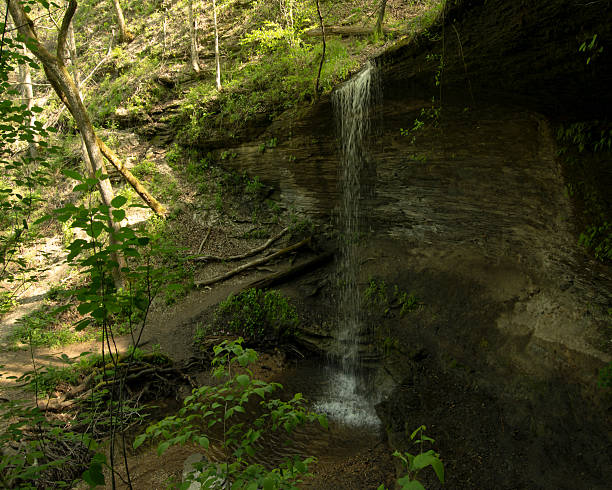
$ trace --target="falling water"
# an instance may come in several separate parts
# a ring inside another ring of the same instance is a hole
[[[357,281],[359,262],[357,242],[361,228],[362,175],[368,159],[368,149],[370,141],[370,123],[374,106],[379,93],[376,69],[373,64],[369,63],[364,69],[334,92],[333,97],[334,112],[337,123],[341,157],[339,179],[340,203],[338,225],[340,232],[340,262],[338,270],[338,329],[336,340],[341,369],[331,373],[329,398],[318,406],[331,416],[353,425],[374,425],[379,422],[373,411],[371,392],[360,368],[359,349],[360,334],[363,328],[360,293]]]

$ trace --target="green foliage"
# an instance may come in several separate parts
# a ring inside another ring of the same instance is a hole
[[[70,488],[83,477],[101,479],[101,464],[106,461],[103,455],[95,452],[98,446],[94,440],[86,434],[77,433],[66,430],[64,423],[51,421],[37,408],[33,408],[22,402],[0,402],[0,449],[0,487],[5,488],[34,489],[41,488]]]
[[[421,304],[418,299],[413,293],[409,294],[405,291],[401,291],[395,284],[390,292],[385,281],[371,278],[368,286],[364,292],[364,300],[367,307],[378,309],[382,309],[384,315],[389,314],[392,308],[400,308],[400,316],[404,316],[406,313],[417,310]]]
[[[320,58],[320,48],[297,40],[293,44],[284,42],[271,53],[257,53],[258,61],[243,60],[228,66],[224,75],[224,89],[222,93],[217,92],[212,82],[203,82],[191,88],[181,106],[181,112],[176,123],[180,128],[179,141],[186,146],[203,138],[210,138],[210,131],[220,131],[220,120],[228,137],[232,136],[234,130],[242,127],[250,121],[264,113],[270,118],[288,109],[294,108],[303,102],[312,100],[314,96],[313,74]],[[347,49],[341,42],[333,39],[328,42],[325,62],[321,76],[321,86],[325,90],[331,90],[336,83],[346,77],[352,69],[356,68],[357,62],[349,56]],[[263,152],[268,146],[266,142],[262,148]]]
[[[0,317],[11,310],[17,303],[15,296],[12,292],[8,291],[0,291]]]
[[[568,183],[567,187],[570,196],[576,199],[583,213],[583,230],[580,234],[579,241],[594,257],[602,262],[607,263],[612,259],[612,208],[609,200],[608,191],[610,183],[609,170],[612,153],[612,128],[609,121],[593,120],[595,121],[582,121],[559,127],[557,131],[557,140],[559,144],[559,153],[565,166]]]
[[[296,310],[280,292],[273,290],[266,291],[257,289],[251,289],[231,296],[218,305],[213,324],[214,331],[241,335],[258,342],[278,340],[295,334],[295,329],[299,321]]]
[[[17,380],[29,382],[28,389],[40,395],[45,396],[52,392],[61,384],[66,384],[75,385],[79,379],[79,373],[71,366],[61,367],[47,366],[36,369],[36,371],[29,371]]]
[[[593,120],[595,121],[582,121],[559,127],[557,131],[557,138],[560,143],[577,148],[580,153],[587,152],[591,152],[595,153],[599,152],[612,150],[612,128],[607,121]],[[560,154],[564,154],[568,150],[567,146],[560,148]]]
[[[605,221],[599,225],[591,225],[583,232],[579,235],[579,244],[592,251],[592,252],[596,258],[603,262],[612,261],[612,223]]]
[[[604,49],[597,40],[598,36],[597,34],[594,34],[590,40],[585,40],[580,46],[578,50],[580,53],[584,53],[586,57],[586,64],[588,65],[602,53]]]
[[[430,466],[434,471],[439,481],[443,484],[445,480],[443,463],[440,459],[439,454],[432,449],[424,451],[424,443],[433,444],[435,440],[423,434],[427,427],[422,425],[411,433],[410,439],[415,443],[419,445],[419,453],[415,455],[408,452],[402,453],[398,451],[393,452],[393,456],[399,459],[406,474],[397,480],[397,488],[404,490],[425,490],[425,487],[418,480],[419,473]],[[382,484],[377,490],[386,490]]]
[[[598,385],[603,388],[612,388],[612,361],[606,366],[599,370]]]
[[[0,104],[0,281],[9,286],[2,292],[0,312],[4,312],[11,307],[17,294],[29,283],[35,280],[38,271],[31,265],[21,252],[23,246],[31,242],[35,237],[35,228],[32,224],[33,216],[44,202],[39,190],[49,183],[50,160],[58,149],[47,142],[52,129],[45,129],[40,121],[34,119],[43,109],[34,105],[30,111],[21,101],[19,91],[12,87],[9,81],[11,73],[20,65],[28,64],[34,69],[38,66],[27,56],[20,54],[21,44],[3,35],[2,57],[0,61],[0,93],[2,97]],[[35,156],[26,147],[36,142]],[[4,24],[0,20],[0,26],[4,34]]]
[[[243,37],[240,42],[241,45],[252,45],[258,53],[270,53],[277,50],[282,47],[290,46],[294,42],[295,34],[294,29],[280,26],[277,22],[266,21],[263,26],[252,30]]]
[[[36,347],[56,347],[65,345],[79,341],[86,340],[85,335],[75,332],[71,325],[63,322],[58,322],[58,316],[64,309],[63,307],[55,308],[43,307],[43,309],[36,311],[21,318],[17,321],[13,330],[10,335],[11,342],[15,343],[30,344]]]
[[[161,63],[155,57],[146,57],[139,59],[129,59],[125,56],[122,46],[116,46],[112,53],[112,59],[115,65],[121,68],[118,76],[112,77],[109,73],[102,79],[97,88],[87,99],[87,106],[93,125],[104,127],[112,127],[116,112],[120,108],[125,112],[124,116],[137,120],[152,107],[153,103],[161,98],[164,90],[151,78],[151,74],[155,72]]]
[[[156,163],[149,160],[145,159],[134,165],[131,171],[136,177],[140,179],[145,178],[150,178],[158,173]]]
[[[254,378],[247,366],[257,360],[256,351],[242,348],[242,338],[231,342],[225,341],[214,347],[213,373],[221,382],[215,386],[204,386],[194,389],[191,396],[187,397],[178,413],[148,427],[145,433],[138,436],[134,443],[135,449],[150,439],[162,439],[158,446],[158,454],[162,455],[170,446],[189,443],[198,445],[207,450],[212,443],[223,452],[221,463],[195,466],[199,473],[193,472],[187,478],[184,488],[194,481],[202,483],[217,479],[230,482],[233,489],[296,489],[301,477],[308,475],[308,466],[314,459],[296,457],[287,460],[277,468],[270,469],[250,461],[258,449],[258,442],[268,434],[282,430],[289,434],[297,427],[306,423],[319,422],[322,426],[327,427],[326,417],[310,412],[305,408],[305,401],[299,393],[289,400],[271,399],[270,395],[283,387],[277,383],[268,383]],[[259,408],[252,413],[253,402],[259,400]]]

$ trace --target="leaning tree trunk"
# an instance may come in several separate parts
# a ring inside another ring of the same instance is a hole
[[[197,27],[196,20],[193,9],[193,0],[188,0],[188,10],[189,24],[190,34],[191,56],[191,62],[192,68],[196,73],[200,71],[198,52],[197,35]]]
[[[222,90],[221,79],[220,56],[219,49],[219,44],[218,27],[216,10],[216,1],[212,0],[213,10],[213,14],[215,37],[215,52],[216,74],[216,86],[218,91]]]
[[[120,4],[119,0],[112,0],[113,4],[117,17],[118,26],[120,31],[120,43],[128,43],[132,41],[134,37],[132,33],[127,29],[123,12],[122,8]]]
[[[386,8],[387,0],[381,0],[380,6],[379,9],[377,21],[374,32],[377,37],[382,38],[383,36],[383,22]]]
[[[73,116],[84,141],[91,166],[91,173],[101,172],[106,175],[104,163],[89,116],[80,96],[79,90],[66,68],[64,54],[69,26],[77,6],[76,0],[70,0],[69,4],[63,19],[58,38],[56,56],[49,52],[39,40],[34,28],[34,24],[25,12],[23,6],[20,1],[14,0],[9,2],[9,10],[20,33],[26,40],[30,50],[41,62],[46,75],[52,86]],[[103,180],[98,183],[102,201],[109,209],[109,224],[114,230],[117,226],[111,214],[113,195],[112,188],[108,180]],[[123,284],[119,265],[115,269],[114,273],[116,285],[120,288]],[[113,259],[119,264],[124,260],[115,253]]]
[[[80,74],[77,63],[77,58],[76,43],[74,31],[73,22],[69,23],[67,45],[70,63],[72,66],[72,72],[79,99],[83,103],[81,88],[82,84]],[[116,254],[114,258],[118,264],[118,268],[114,270],[114,280],[117,285],[123,285],[123,278],[119,272],[127,266],[125,259],[121,254]],[[85,140],[81,134],[81,150],[84,162],[89,170],[91,177],[94,177],[95,167],[90,159]],[[105,195],[104,204],[110,198],[112,202],[113,194],[112,187],[109,180],[106,179],[100,182],[101,187],[104,187],[104,192],[100,195]],[[111,225],[116,232],[119,230],[119,224],[111,219]],[[110,241],[113,246],[118,244],[113,234],[110,234]]]

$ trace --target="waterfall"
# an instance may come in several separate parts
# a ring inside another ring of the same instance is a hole
[[[338,270],[338,329],[336,337],[336,346],[341,368],[331,373],[329,398],[318,407],[330,415],[352,425],[374,425],[379,422],[374,413],[370,386],[360,369],[359,348],[360,334],[363,328],[363,316],[361,310],[361,299],[357,278],[359,269],[358,240],[362,228],[361,223],[362,174],[368,161],[372,114],[380,93],[375,65],[369,63],[359,73],[336,90],[332,95],[340,149],[339,184],[340,203],[338,217],[338,227],[340,234],[340,258]]]

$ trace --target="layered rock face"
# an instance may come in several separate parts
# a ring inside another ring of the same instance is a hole
[[[372,320],[371,329],[397,341],[380,363],[397,384],[379,410],[395,444],[405,444],[405,430],[424,423],[440,427],[443,453],[447,451],[450,475],[455,472],[453,488],[605,488],[612,481],[610,396],[597,386],[597,371],[612,360],[610,315],[612,284],[610,269],[590,259],[577,244],[574,210],[567,196],[550,121],[568,114],[590,117],[603,115],[603,100],[611,103],[609,49],[590,68],[577,52],[581,42],[596,33],[606,43],[612,22],[601,1],[582,6],[570,1],[463,1],[452,2],[444,29],[384,55],[379,61],[383,76],[383,96],[369,162],[362,175],[362,213],[364,217],[360,277],[364,289],[371,277],[414,294],[423,305],[416,311],[402,316],[396,311]],[[288,114],[263,129],[256,140],[231,149],[237,156],[227,162],[277,187],[279,201],[324,223],[333,223],[338,203],[338,157],[332,107],[327,99],[297,114]],[[443,39],[446,60],[443,72],[442,112],[439,118],[432,109],[440,106],[440,91],[432,83],[437,69],[426,55],[442,53]],[[416,119],[426,124],[412,132]]]

